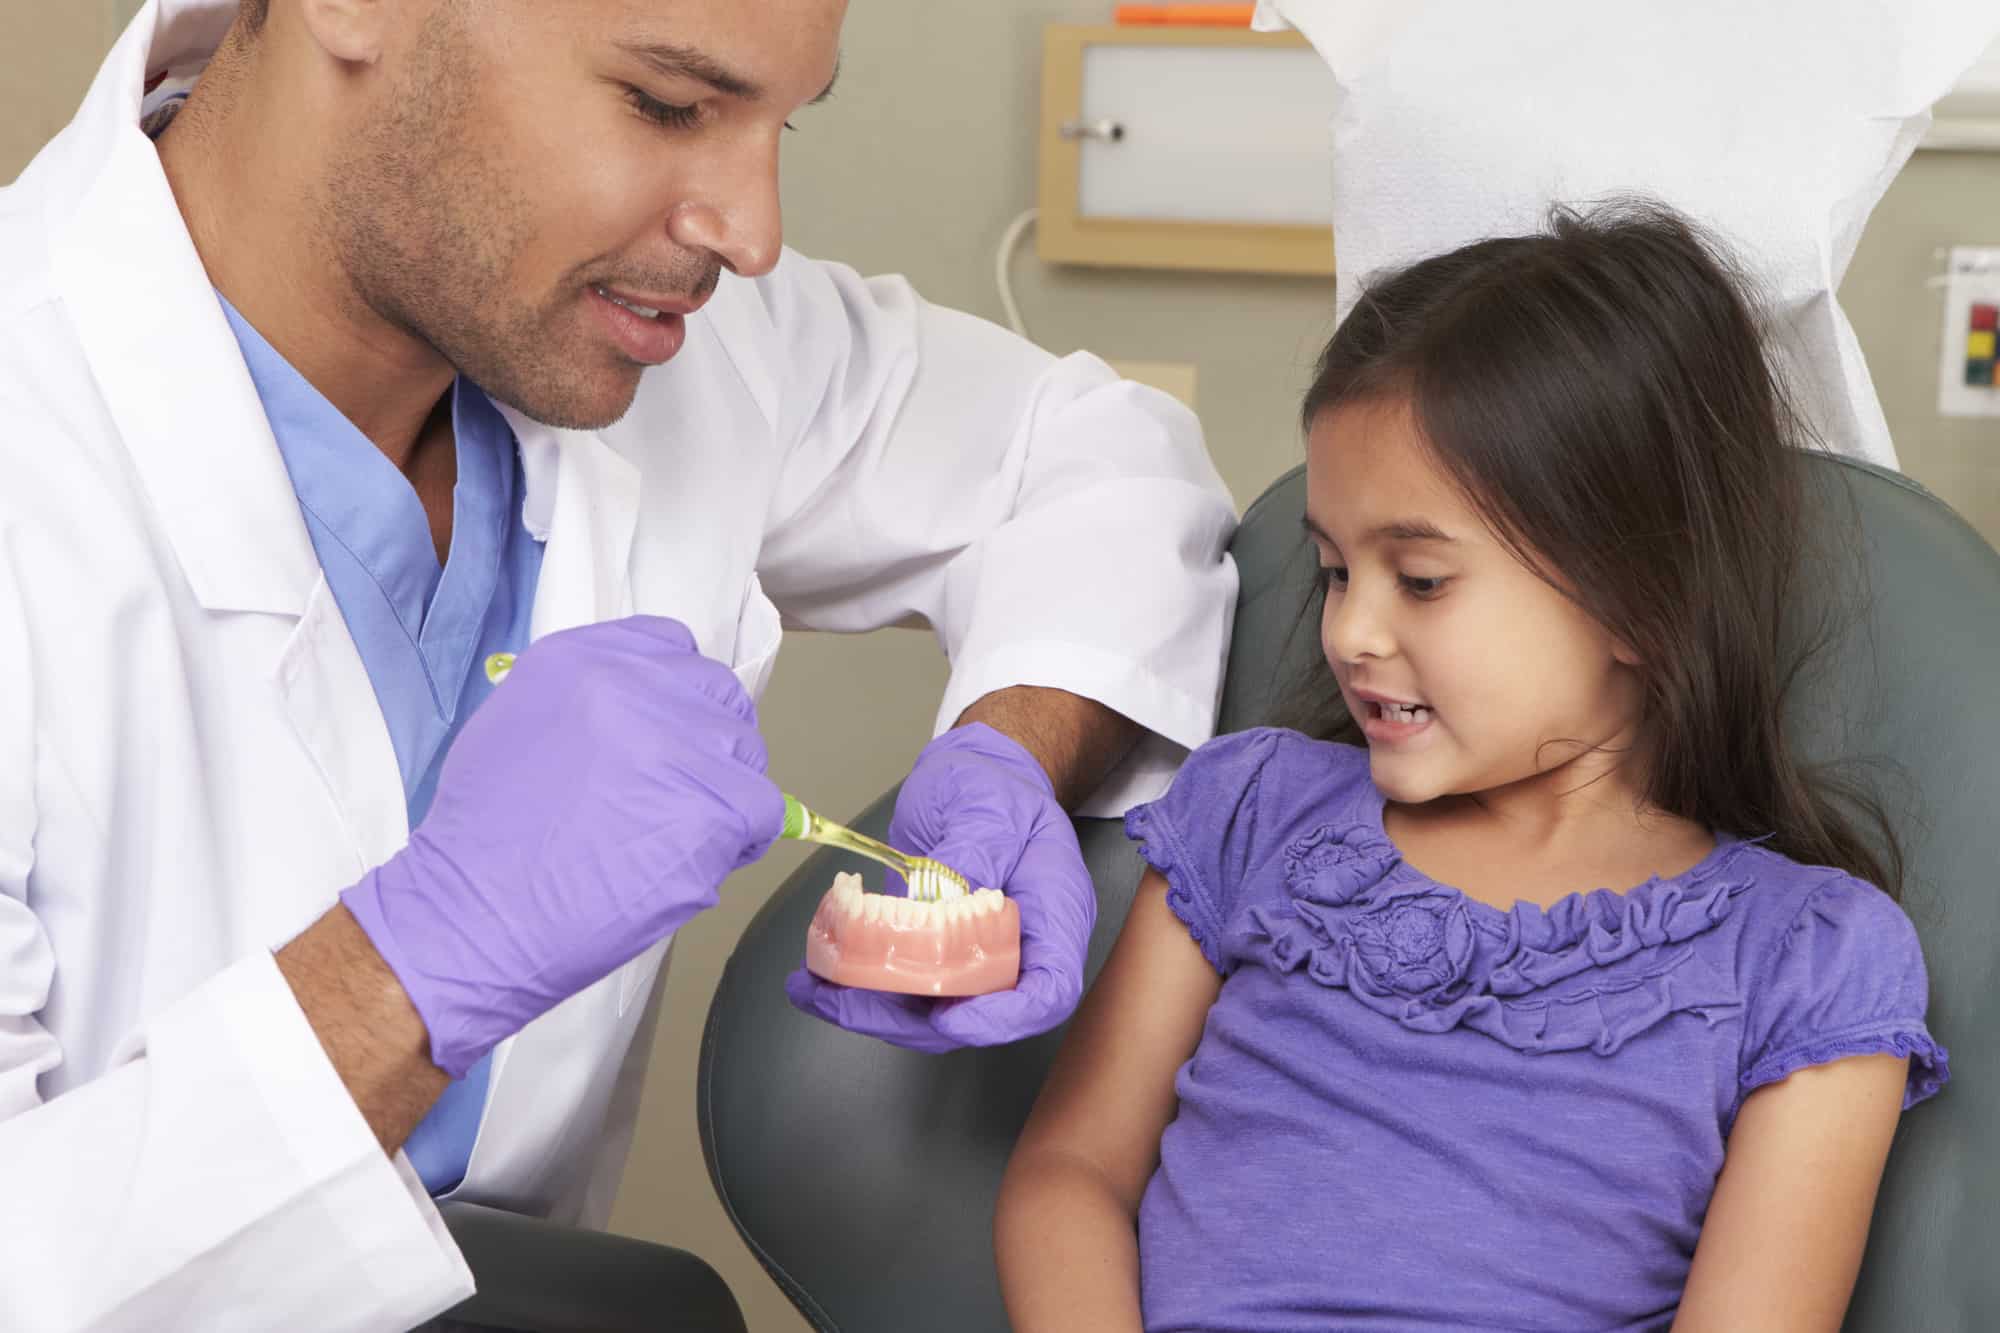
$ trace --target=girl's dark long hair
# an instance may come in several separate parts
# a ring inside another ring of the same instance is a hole
[[[1388,395],[1407,399],[1434,459],[1512,551],[1633,650],[1644,665],[1645,800],[1663,811],[1766,844],[1800,862],[1838,867],[1897,894],[1902,878],[1902,852],[1881,806],[1860,786],[1804,765],[1786,731],[1784,700],[1805,659],[1781,647],[1781,620],[1798,592],[1806,537],[1805,450],[1811,442],[1764,342],[1744,278],[1726,252],[1679,215],[1660,205],[1625,199],[1582,213],[1557,208],[1543,233],[1480,242],[1372,280],[1321,356],[1304,408],[1306,426],[1339,405]],[[1288,719],[1322,736],[1359,740],[1324,669],[1310,697]]]

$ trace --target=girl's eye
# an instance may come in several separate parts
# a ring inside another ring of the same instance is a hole
[[[628,89],[628,98],[636,111],[644,118],[666,128],[682,130],[697,128],[701,121],[700,106],[691,105],[685,106],[663,102],[636,88]]]
[[[1348,571],[1346,566],[1320,566],[1318,572],[1319,582],[1322,588],[1345,587],[1348,579]]]
[[[1443,577],[1424,578],[1411,576],[1399,576],[1399,580],[1407,593],[1420,599],[1428,599],[1438,596],[1443,590],[1448,580]]]

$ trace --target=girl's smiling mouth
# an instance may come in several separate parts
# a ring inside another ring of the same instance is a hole
[[[1397,744],[1408,741],[1425,732],[1435,717],[1434,711],[1427,705],[1397,700],[1359,689],[1350,689],[1356,703],[1355,718],[1370,743]]]

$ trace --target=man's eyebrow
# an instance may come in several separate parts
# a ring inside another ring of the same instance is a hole
[[[658,72],[669,77],[689,77],[709,85],[721,93],[746,101],[759,101],[763,95],[762,88],[747,78],[733,72],[709,55],[693,48],[667,43],[641,42],[619,42],[620,49],[652,66]]]
[[[708,84],[723,94],[754,103],[762,99],[765,91],[753,81],[732,71],[709,55],[694,48],[668,43],[620,42],[620,48],[668,77],[690,77]],[[831,98],[839,75],[839,64],[825,88],[807,104],[818,105]]]

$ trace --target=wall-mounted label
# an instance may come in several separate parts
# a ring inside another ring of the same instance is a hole
[[[1996,337],[2000,337],[2000,247],[1961,246],[1952,248],[1947,269],[1939,370],[1939,413],[1955,417],[2000,416],[2000,374],[1996,374]]]

